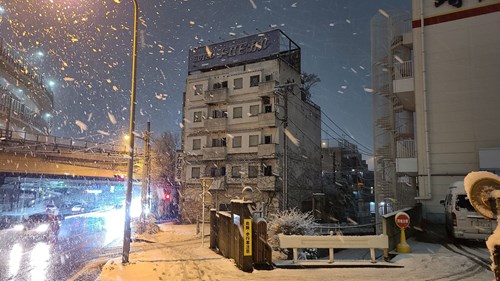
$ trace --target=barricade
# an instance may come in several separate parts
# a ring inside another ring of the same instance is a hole
[[[387,249],[389,245],[388,236],[383,234],[379,235],[355,236],[343,236],[339,235],[321,236],[299,235],[288,235],[278,234],[280,246],[280,248],[293,248],[293,262],[298,263],[298,249],[307,248],[329,248],[329,263],[334,263],[334,249],[365,248],[370,249],[371,262],[376,263],[375,254],[375,249]]]

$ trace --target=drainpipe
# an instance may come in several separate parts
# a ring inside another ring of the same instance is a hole
[[[423,98],[424,120],[425,148],[426,158],[427,187],[424,195],[420,195],[415,199],[431,199],[431,169],[429,135],[428,107],[427,98],[426,75],[425,53],[424,34],[424,15],[423,0],[420,0],[420,23],[421,31],[420,29],[421,41],[421,50],[422,72],[422,84]]]

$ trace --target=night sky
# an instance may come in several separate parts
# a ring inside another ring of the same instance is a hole
[[[322,107],[323,138],[344,137],[351,141],[347,134],[363,145],[361,149],[365,154],[372,147],[370,55],[370,20],[375,14],[396,11],[411,11],[411,0],[220,0],[216,1],[194,0],[138,0],[139,7],[136,126],[136,132],[144,131],[146,122],[150,119],[155,136],[165,132],[181,133],[182,105],[182,94],[185,90],[188,53],[190,48],[278,28],[282,30],[302,48],[302,71],[318,74],[322,82],[312,89],[312,100]],[[118,142],[128,131],[132,38],[133,0],[0,0],[1,14],[0,35],[8,45],[49,80],[54,81],[55,111],[53,134],[66,137],[84,138],[95,141]]]

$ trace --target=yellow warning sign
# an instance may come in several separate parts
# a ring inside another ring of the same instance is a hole
[[[244,219],[243,229],[244,249],[244,256],[252,256],[252,219]]]

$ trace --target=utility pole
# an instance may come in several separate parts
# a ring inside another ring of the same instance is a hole
[[[284,101],[284,118],[278,120],[283,121],[283,181],[283,185],[282,189],[283,195],[283,199],[282,210],[288,209],[288,133],[289,135],[288,128],[288,96],[291,92],[293,95],[293,87],[298,85],[293,82],[291,83],[287,83],[282,85],[276,86],[277,91],[275,93],[283,97]]]
[[[283,186],[283,210],[287,210],[288,208],[288,138],[287,134],[288,126],[288,93],[290,89],[289,86],[285,86],[284,99],[284,108],[285,114],[283,126],[284,146],[284,163]]]
[[[149,202],[148,197],[149,199],[149,178],[150,156],[150,122],[148,121],[146,130],[143,134],[144,148],[144,158],[142,178],[141,197],[141,230],[144,231],[146,226],[146,210],[148,210]]]
[[[131,241],[130,213],[130,209],[133,185],[134,145],[135,112],[136,78],[137,40],[137,32],[138,12],[139,10],[137,0],[133,0],[134,7],[133,30],[133,39],[131,85],[130,117],[129,132],[129,157],[127,173],[127,184],[125,204],[125,213],[124,234],[123,241],[122,264],[129,264],[130,245]]]

